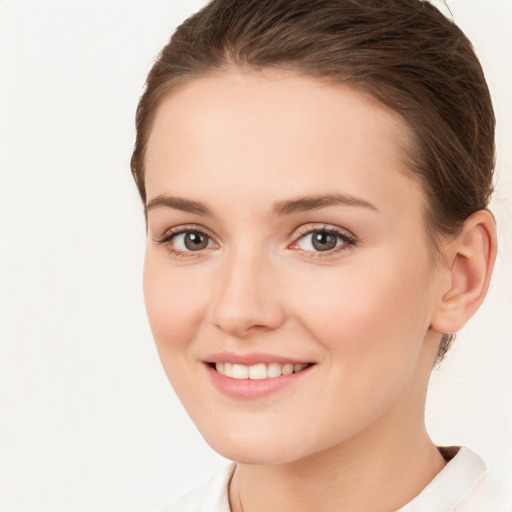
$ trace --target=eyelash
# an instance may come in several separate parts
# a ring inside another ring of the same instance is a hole
[[[298,235],[299,235],[291,245],[292,247],[297,245],[301,239],[313,233],[324,233],[335,236],[342,241],[342,244],[332,249],[324,251],[309,251],[300,249],[296,249],[311,258],[319,258],[328,257],[350,249],[355,246],[358,242],[357,238],[336,227],[325,224],[321,226],[312,226],[310,225],[299,228]],[[187,225],[176,228],[172,228],[165,233],[162,238],[155,241],[160,245],[166,246],[168,251],[175,257],[182,259],[193,257],[197,257],[201,251],[183,251],[175,249],[171,244],[172,239],[181,234],[192,233],[197,233],[202,235],[213,241],[213,237],[202,228],[192,225],[188,226]]]
[[[299,236],[292,245],[297,245],[301,239],[313,233],[325,233],[331,235],[333,235],[342,241],[341,245],[329,250],[323,251],[309,251],[298,249],[302,253],[307,255],[312,258],[319,258],[328,257],[350,249],[356,245],[358,241],[355,237],[344,230],[336,227],[325,224],[321,226],[312,226],[310,225],[301,227],[298,231]]]
[[[197,233],[206,236],[208,239],[213,240],[212,236],[202,228],[192,225],[185,225],[177,228],[172,228],[165,232],[165,234],[159,239],[155,241],[160,245],[166,246],[167,250],[174,256],[181,259],[193,257],[197,257],[200,251],[180,251],[171,246],[171,240],[181,234],[192,233]]]

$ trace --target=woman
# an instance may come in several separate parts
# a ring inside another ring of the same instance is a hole
[[[163,367],[182,402],[210,446],[236,463],[166,511],[322,511],[507,510],[480,457],[467,448],[434,446],[424,426],[425,394],[433,365],[442,359],[454,337],[479,307],[486,294],[496,254],[496,224],[487,207],[492,190],[494,159],[494,114],[482,70],[466,36],[429,3],[417,0],[215,0],[181,24],[151,70],[137,113],[137,138],[131,166],[145,207],[148,237],[144,276],[147,311]]]

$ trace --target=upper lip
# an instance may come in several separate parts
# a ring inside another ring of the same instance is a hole
[[[254,352],[249,353],[231,352],[226,351],[210,354],[203,360],[208,363],[227,362],[249,366],[261,363],[296,364],[307,364],[312,363],[312,361],[279,355],[266,353]]]

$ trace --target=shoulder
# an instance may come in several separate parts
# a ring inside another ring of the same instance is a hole
[[[507,497],[504,486],[499,483],[488,469],[485,463],[480,456],[467,447],[451,447],[440,449],[444,456],[448,456],[449,460],[445,467],[416,498],[402,508],[398,512],[417,512],[431,510],[442,512],[512,512],[512,506]]]
[[[230,508],[228,494],[228,487],[236,465],[235,463],[231,463],[216,474],[213,478],[181,497],[165,508],[160,512],[230,512]]]

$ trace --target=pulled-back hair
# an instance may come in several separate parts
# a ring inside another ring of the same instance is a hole
[[[440,235],[455,236],[470,215],[488,205],[492,191],[492,178],[495,161],[494,134],[495,120],[489,92],[482,69],[470,42],[460,29],[429,2],[420,0],[213,0],[179,26],[156,60],[148,76],[145,91],[140,100],[136,116],[137,135],[130,167],[145,205],[144,162],[148,139],[158,106],[168,93],[196,78],[229,70],[276,68],[335,84],[343,83],[370,94],[402,116],[412,132],[412,141],[408,145],[407,163],[410,174],[422,184],[426,199],[425,226],[432,247],[437,247]],[[453,335],[444,334],[437,358],[442,358],[453,340]]]

